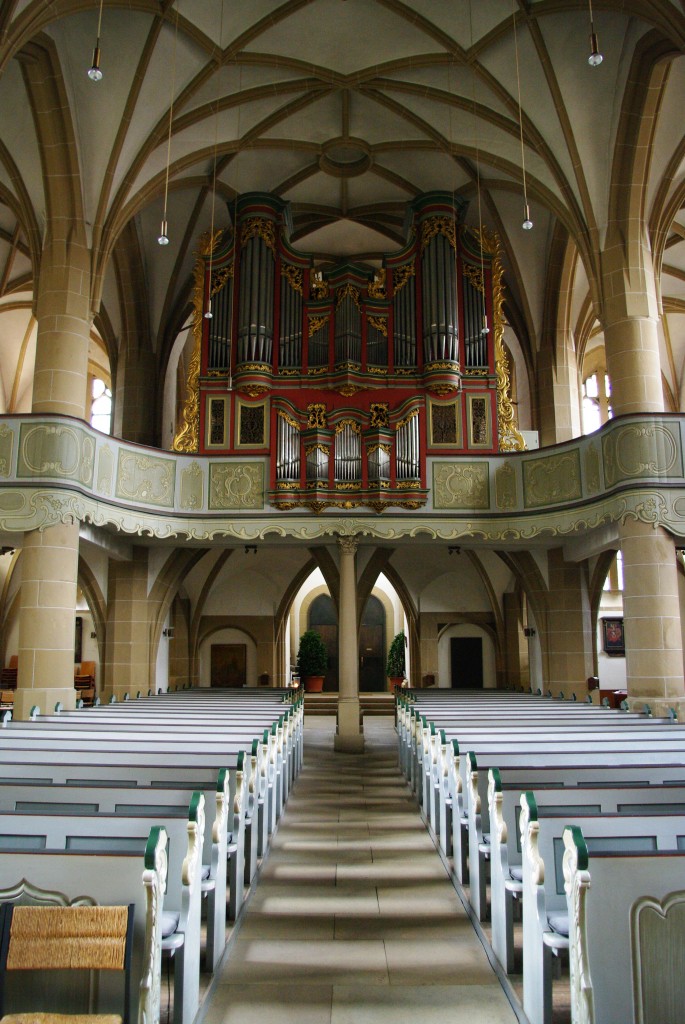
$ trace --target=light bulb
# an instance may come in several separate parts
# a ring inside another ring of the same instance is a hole
[[[204,314],[204,318],[207,319],[212,319],[213,315],[211,308],[211,302]]]
[[[599,66],[603,60],[603,55],[599,51],[597,35],[594,31],[591,31],[590,38],[590,45],[591,51],[588,57],[588,64],[593,67]]]
[[[93,52],[92,66],[90,68],[87,73],[89,78],[94,82],[98,82],[102,79],[103,75],[100,65],[100,49],[99,45],[96,45]]]
[[[160,246],[165,246],[169,244],[169,240],[167,232],[168,228],[167,219],[162,219],[160,233],[157,240]]]

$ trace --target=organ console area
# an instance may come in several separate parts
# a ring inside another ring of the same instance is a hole
[[[195,272],[194,317],[195,347],[190,367],[183,421],[174,442],[175,451],[238,457],[264,457],[268,462],[267,499],[277,509],[307,508],[319,512],[328,507],[420,508],[430,496],[430,458],[471,452],[481,454],[523,448],[509,394],[509,373],[503,341],[502,268],[498,239],[464,225],[465,202],[450,193],[428,193],[413,201],[407,209],[405,247],[384,257],[380,267],[357,262],[328,263],[295,249],[289,241],[292,231],[290,206],[273,195],[252,193],[239,197],[232,209],[234,228],[203,239]]]

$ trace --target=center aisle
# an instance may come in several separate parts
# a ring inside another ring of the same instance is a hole
[[[294,788],[243,923],[201,1015],[202,1024],[414,1024],[513,1024],[516,1019],[467,917],[397,767],[397,738],[390,718],[365,718],[366,754],[348,755],[333,753],[334,718],[313,718],[305,722],[305,763]]]

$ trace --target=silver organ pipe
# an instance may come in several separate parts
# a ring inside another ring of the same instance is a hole
[[[306,477],[308,482],[315,483],[328,483],[328,455],[317,443],[309,449],[306,454]]]
[[[361,480],[361,434],[349,423],[345,423],[336,435],[335,444],[335,482],[347,482],[352,481],[357,482]]]
[[[335,312],[335,363],[351,362],[360,363],[362,334],[361,327],[361,314],[351,295],[347,294],[341,301]]]
[[[280,292],[280,331],[279,366],[286,368],[299,368],[302,363],[302,311],[303,307],[302,296],[290,283],[285,275],[282,274]]]
[[[396,291],[393,300],[394,324],[394,365],[403,368],[416,366],[416,329],[415,296],[415,279],[412,274],[400,289]]]
[[[487,343],[487,335],[482,333],[484,308],[482,291],[474,285],[467,275],[462,277],[463,293],[465,346],[465,363],[468,368],[483,367],[488,366]]]
[[[398,427],[396,434],[396,479],[401,480],[415,480],[420,478],[419,441],[419,417],[416,412],[404,423]]]
[[[300,434],[299,429],[283,416],[279,414],[278,419],[277,459],[276,478],[280,481],[300,481]]]
[[[309,340],[309,366],[315,368],[328,366],[329,332],[328,327],[328,323],[326,323],[312,334]]]
[[[367,365],[372,366],[387,367],[388,363],[387,344],[387,339],[379,329],[368,323],[367,330]]]
[[[208,341],[208,370],[228,370],[230,366],[230,344],[232,321],[233,280],[230,276],[225,284],[212,298],[212,318],[209,322]]]
[[[273,341],[273,310],[274,264],[272,253],[261,237],[255,236],[250,238],[242,249],[241,258],[238,322],[238,363],[255,362],[271,362]]]
[[[439,232],[430,241],[424,249],[422,261],[424,358],[428,363],[443,360],[458,363],[458,332],[455,255],[447,238]]]

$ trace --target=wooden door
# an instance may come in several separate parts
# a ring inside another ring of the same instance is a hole
[[[245,644],[212,644],[211,649],[211,687],[238,688],[246,685],[246,657],[247,649]]]

